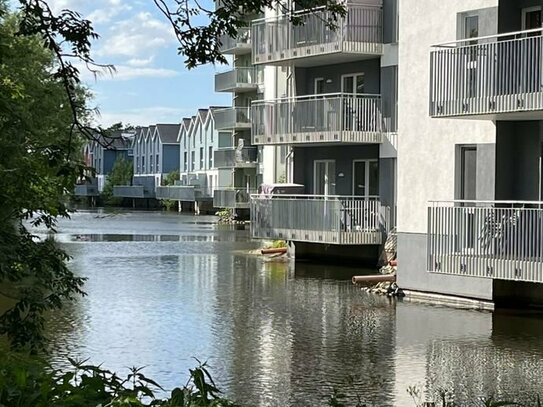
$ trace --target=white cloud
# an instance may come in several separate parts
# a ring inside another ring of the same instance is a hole
[[[77,66],[80,71],[80,77],[83,81],[87,82],[115,80],[120,81],[130,80],[140,78],[171,78],[180,75],[180,72],[171,69],[151,67],[139,67],[124,65],[115,65],[116,71],[112,74],[101,72],[95,77],[87,68],[80,64]]]
[[[106,56],[118,56],[136,58],[142,56],[148,57],[156,54],[158,50],[174,43],[175,37],[170,27],[165,23],[155,18],[148,12],[140,12],[131,18],[117,22],[112,26],[109,33],[104,33],[102,41],[99,42],[100,48],[96,51],[97,55]]]
[[[135,125],[147,126],[158,123],[179,123],[182,117],[194,114],[194,108],[176,108],[160,106],[132,109],[114,112],[101,112],[101,116],[95,119],[96,123],[106,127],[118,122],[129,123]]]
[[[95,24],[101,24],[110,22],[112,19],[122,13],[132,10],[132,6],[125,4],[120,0],[107,0],[96,3],[105,3],[101,7],[93,10],[86,18]]]
[[[143,59],[134,58],[127,61],[127,64],[131,66],[138,67],[142,67],[150,65],[153,61],[154,60],[154,56],[150,56],[149,58]]]

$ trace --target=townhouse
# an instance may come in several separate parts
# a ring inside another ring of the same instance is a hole
[[[254,145],[283,147],[286,153],[276,155],[285,161],[285,181],[292,186],[293,194],[271,195],[264,192],[253,197],[251,206],[252,234],[255,238],[288,240],[295,243],[296,258],[342,259],[376,263],[380,247],[395,221],[397,133],[397,6],[395,0],[348,1],[346,17],[339,19],[335,29],[328,27],[329,15],[324,11],[309,12],[301,9],[297,15],[304,21],[304,25],[294,25],[287,16],[269,12],[264,18],[253,21],[251,27],[252,54],[253,64],[265,67],[265,84],[272,83],[274,92],[268,92],[267,85],[262,99],[252,102],[252,136]]]
[[[78,197],[96,197],[102,192],[107,177],[111,172],[115,163],[119,159],[132,160],[133,156],[132,145],[134,134],[130,132],[115,131],[107,138],[99,136],[85,144],[83,148],[83,160],[88,167],[94,168],[94,175],[89,173],[87,178],[82,180],[75,186],[74,195]]]
[[[540,0],[461,0],[436,3],[432,0],[401,0],[400,5],[399,33],[398,233],[399,285],[405,289],[464,297],[497,303],[505,302],[541,303],[543,275],[543,205],[542,201],[543,107],[543,70],[542,4]]]
[[[142,199],[152,199],[156,198],[156,188],[162,184],[166,176],[170,173],[179,170],[179,162],[180,148],[177,140],[180,124],[157,124],[151,126],[138,128],[134,137],[132,145],[133,155],[133,177],[131,185],[120,185],[114,186],[114,196],[121,198]]]

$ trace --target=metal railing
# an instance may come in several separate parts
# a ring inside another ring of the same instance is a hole
[[[431,202],[428,217],[428,271],[433,272],[476,277],[537,282],[543,282],[543,202],[487,201],[453,201],[449,202]]]
[[[84,184],[82,185],[75,185],[74,188],[74,196],[97,196],[99,195],[98,190],[98,186],[95,184]]]
[[[381,102],[381,95],[335,93],[333,94],[311,95],[280,99],[255,101],[252,105],[252,113],[253,125],[252,130],[253,144],[284,144],[326,142],[382,143],[383,139],[383,130]]]
[[[302,24],[295,25],[288,15],[252,21],[252,41],[253,63],[258,64],[274,63],[302,58],[314,57],[326,54],[349,53],[379,55],[383,53],[383,15],[381,6],[347,4],[347,17],[338,19],[334,27],[329,24],[333,21],[331,13],[324,10],[311,12],[303,11],[295,14],[296,19],[301,19]]]
[[[177,185],[173,186],[160,186],[156,188],[156,198],[159,199],[180,201],[187,202],[191,202],[198,201],[204,199],[211,199],[213,195],[211,188],[206,187],[194,186],[190,186]]]
[[[463,116],[533,111],[543,109],[543,29],[524,31],[470,39],[434,46],[431,54],[430,115],[434,117]]]
[[[257,88],[259,84],[263,84],[263,70],[255,67],[237,67],[232,70],[215,74],[215,92],[231,92],[235,91],[239,92],[243,90],[253,90]]]
[[[241,187],[237,188],[236,187],[232,188],[226,188],[216,189],[214,192],[213,206],[217,208],[249,208],[250,204],[250,200],[251,194],[257,193],[255,189],[248,189],[245,187]]]
[[[280,239],[318,243],[353,245],[373,245],[382,243],[390,224],[390,209],[382,205],[378,197],[366,198],[354,196],[283,195],[266,196],[260,195],[251,195],[251,228],[253,238],[272,239]]]
[[[250,111],[250,107],[231,107],[233,108],[220,109],[214,110],[215,126],[217,130],[230,130],[247,128],[251,128]]]
[[[256,147],[245,147],[241,149],[233,148],[218,149],[214,152],[214,165],[218,168],[227,168],[244,167],[248,166],[250,167],[255,166],[257,161],[258,151]]]
[[[238,31],[237,36],[234,38],[227,35],[223,35],[219,37],[220,44],[219,49],[221,53],[226,54],[236,54],[249,53],[251,50],[251,29],[247,27],[239,28]]]

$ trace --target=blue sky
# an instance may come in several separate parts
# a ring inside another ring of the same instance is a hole
[[[153,0],[49,0],[55,13],[64,8],[74,9],[93,22],[94,29],[101,37],[93,46],[93,56],[96,62],[114,64],[119,72],[112,77],[107,75],[95,80],[91,74],[82,69],[82,77],[93,92],[95,98],[93,104],[99,108],[102,116],[97,118],[97,123],[106,126],[119,121],[136,125],[147,125],[155,123],[179,122],[184,117],[193,115],[198,108],[204,108],[211,105],[231,105],[231,94],[214,92],[214,75],[216,71],[224,70],[228,67],[208,65],[189,71],[184,66],[184,57],[177,54],[177,43],[171,28],[154,4]],[[211,1],[207,0],[204,4],[210,5]]]

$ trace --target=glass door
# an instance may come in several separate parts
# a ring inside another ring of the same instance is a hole
[[[335,177],[335,160],[314,160],[314,194],[326,196],[335,195],[335,188],[336,184]]]
[[[362,113],[358,107],[357,96],[363,94],[365,89],[365,77],[364,73],[356,73],[354,74],[342,75],[341,91],[343,94],[343,130],[350,131],[359,131],[359,117]]]
[[[357,196],[367,198],[379,196],[379,167],[378,160],[357,160],[353,162],[353,187],[352,185],[353,196]]]

